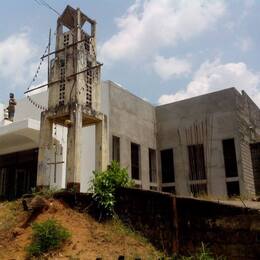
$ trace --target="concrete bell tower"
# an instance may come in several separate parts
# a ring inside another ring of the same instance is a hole
[[[72,187],[80,190],[80,176],[81,172],[80,165],[81,143],[82,128],[91,125],[95,125],[96,131],[96,170],[102,170],[106,168],[108,163],[107,121],[107,117],[100,112],[100,72],[101,64],[97,61],[96,52],[96,22],[85,15],[78,9],[67,6],[63,13],[57,20],[56,41],[56,50],[47,56],[54,55],[54,58],[49,62],[48,97],[48,109],[41,114],[41,123],[39,153],[38,163],[37,186],[48,186],[49,182],[48,163],[47,164],[48,157],[51,152],[53,141],[53,124],[57,124],[68,128],[67,143],[66,184],[67,189]],[[90,28],[90,33],[83,30],[84,24]]]

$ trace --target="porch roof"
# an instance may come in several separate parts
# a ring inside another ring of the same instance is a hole
[[[36,120],[30,119],[25,119],[25,120],[14,122],[7,125],[1,126],[0,127],[0,155],[16,152],[30,149],[37,148],[38,146],[39,140],[40,122]]]

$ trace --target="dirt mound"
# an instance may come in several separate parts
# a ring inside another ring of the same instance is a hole
[[[127,257],[126,259],[132,259],[136,257],[141,257],[147,259],[156,259],[160,254],[144,239],[140,236],[132,232],[122,225],[119,220],[114,220],[104,223],[98,223],[87,214],[80,213],[70,208],[60,201],[54,200],[49,200],[49,205],[48,209],[37,216],[34,222],[42,222],[48,219],[54,219],[70,231],[72,236],[69,242],[65,244],[63,248],[58,251],[48,255],[45,259],[74,259],[91,260],[100,257],[103,259],[117,259],[119,255],[123,255]],[[26,254],[25,247],[28,246],[31,240],[32,230],[30,225],[24,229],[19,227],[19,223],[21,223],[26,219],[27,215],[22,211],[21,202],[10,207],[9,203],[0,204],[0,209],[2,212],[0,215],[0,259],[26,259]],[[7,228],[8,219],[12,214],[16,213],[15,220],[13,220],[12,225]]]

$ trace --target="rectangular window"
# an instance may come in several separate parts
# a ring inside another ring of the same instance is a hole
[[[235,182],[227,182],[227,192],[229,197],[235,196],[239,196],[240,194],[239,182],[237,181],[233,181]]]
[[[254,176],[254,178],[256,193],[258,195],[260,195],[260,143],[254,143],[256,144],[251,144],[251,152],[252,164]]]
[[[162,183],[168,183],[175,182],[174,164],[173,155],[173,149],[168,149],[166,150],[162,150],[161,153],[161,163],[162,179]]]
[[[235,147],[234,139],[227,139],[222,141],[223,149],[224,160],[226,177],[237,177],[238,175],[237,163]]]
[[[203,183],[199,183],[201,184],[191,184],[190,187],[191,192],[195,197],[197,196],[206,195],[207,193],[207,186],[206,182],[205,184]]]
[[[140,178],[140,145],[133,143],[131,143],[131,167],[132,179],[139,180]]]
[[[200,144],[196,145],[190,145],[188,146],[189,166],[189,172],[190,180],[205,180],[206,178],[205,164],[204,153],[204,149],[203,144]]]
[[[115,136],[112,136],[112,160],[115,161],[120,162],[120,138]]]
[[[162,187],[162,191],[165,192],[169,193],[176,194],[175,187],[171,186],[169,187]]]
[[[149,149],[149,172],[150,182],[154,183],[157,182],[156,173],[156,151],[153,149]]]

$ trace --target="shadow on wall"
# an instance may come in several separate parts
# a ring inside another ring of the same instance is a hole
[[[201,245],[202,241],[217,255],[225,256],[229,259],[259,259],[260,255],[260,215],[259,211],[227,205],[217,203],[198,199],[175,197],[169,194],[151,191],[147,191],[135,189],[124,188],[119,190],[117,194],[118,200],[116,211],[122,220],[133,228],[141,233],[146,237],[158,248],[166,252],[170,255],[174,253],[184,254],[195,252]]]
[[[193,253],[201,247],[201,241],[208,246],[212,252],[219,256],[224,256],[228,259],[260,259],[260,211],[251,209],[244,208],[197,199],[189,198],[176,197],[166,193],[129,188],[120,188],[116,195],[117,199],[116,212],[121,219],[134,230],[139,232],[143,235],[157,248],[163,251],[169,255],[178,254],[185,255],[188,253]],[[95,217],[99,216],[94,214],[98,212],[97,208],[93,207],[93,202],[91,194],[77,193],[65,192],[55,194],[55,199],[61,199],[71,206],[84,211],[87,209]]]

